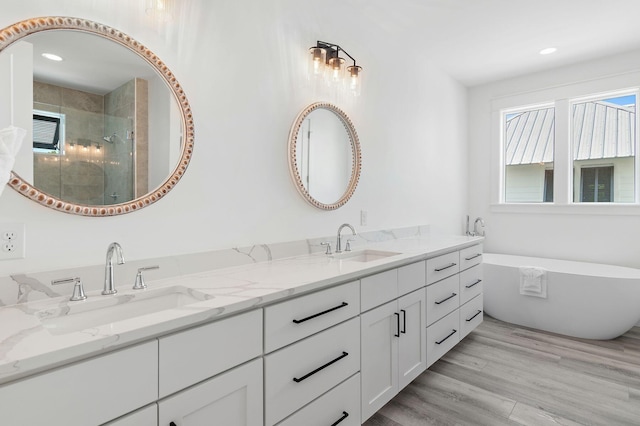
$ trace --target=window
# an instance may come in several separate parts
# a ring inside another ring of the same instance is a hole
[[[503,138],[505,165],[504,200],[509,203],[531,203],[553,201],[553,172],[555,129],[555,110],[553,106],[540,106],[525,109],[504,111],[502,115],[503,119]],[[547,185],[549,173],[551,177],[551,191]]]
[[[537,93],[518,94],[513,97],[494,100],[500,117],[495,123],[495,135],[500,135],[499,144],[494,145],[501,155],[500,167],[493,170],[494,181],[498,185],[492,195],[492,199],[504,204],[541,204],[546,203],[566,206],[580,203],[638,204],[640,190],[637,170],[640,166],[640,160],[636,155],[638,145],[636,112],[639,93],[638,88],[620,90],[576,97],[595,85],[591,83],[550,89]],[[531,103],[527,106],[514,106],[529,99],[542,102],[535,104]]]
[[[635,202],[635,185],[636,175],[635,171],[636,123],[636,94],[625,94],[613,96],[601,96],[585,100],[571,102],[571,121],[574,176],[574,202],[604,202],[631,203]]]
[[[44,111],[34,110],[33,115],[33,146],[34,152],[47,153],[61,153],[61,141],[64,140],[64,114],[55,113]]]
[[[581,169],[581,191],[580,202],[611,202],[613,199],[613,166],[608,167],[589,167]]]

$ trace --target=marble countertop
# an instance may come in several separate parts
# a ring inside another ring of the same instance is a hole
[[[356,252],[364,249],[391,251],[400,254],[367,262],[350,261],[321,254],[312,254],[219,269],[147,282],[148,290],[120,289],[115,296],[102,296],[99,291],[88,292],[86,301],[70,302],[66,296],[1,307],[0,308],[0,385],[40,371],[85,358],[229,315],[260,307],[291,297],[434,256],[482,242],[483,237],[449,236],[424,236],[380,242],[354,248]],[[117,305],[131,303],[132,299],[143,298],[155,292],[169,291],[173,286],[181,286],[186,296],[190,294],[203,300],[193,303],[112,323],[85,328],[76,321],[73,314],[95,304]],[[63,316],[68,328],[62,331],[47,326],[47,318]]]

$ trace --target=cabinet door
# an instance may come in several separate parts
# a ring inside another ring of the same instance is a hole
[[[377,411],[386,403],[394,397],[398,390],[398,347],[399,325],[399,314],[397,310],[397,300],[388,303],[361,315],[361,371],[362,423]]]
[[[399,391],[403,388],[419,375],[426,369],[426,313],[425,304],[426,297],[424,289],[420,289],[404,296],[398,299],[398,307],[400,314],[400,322],[399,355],[398,367],[399,373]]]
[[[158,403],[158,426],[197,426],[214,424],[229,426],[263,426],[262,359],[257,359],[246,364],[229,371],[163,400]]]

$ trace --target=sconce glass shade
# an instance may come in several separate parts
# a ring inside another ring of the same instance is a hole
[[[355,96],[359,96],[361,94],[362,78],[362,67],[354,65],[347,67],[347,72],[349,76],[349,89],[351,93]]]
[[[344,82],[345,67],[344,65],[345,61],[343,58],[337,57],[331,57],[328,62],[328,70],[329,74],[328,83],[331,85],[340,85]]]
[[[163,22],[167,22],[172,19],[173,9],[173,0],[145,0],[145,10],[148,15],[159,21]]]
[[[311,47],[309,51],[308,74],[310,78],[323,78],[325,74],[326,70],[326,49],[318,47]]]

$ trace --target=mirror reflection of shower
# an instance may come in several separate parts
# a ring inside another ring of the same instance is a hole
[[[124,138],[118,135],[115,131],[112,135],[108,136],[104,136],[103,139],[105,141],[112,144],[117,142],[121,143],[125,143],[129,141],[133,141],[133,138],[134,132],[130,130],[125,130],[124,134],[125,132]]]

